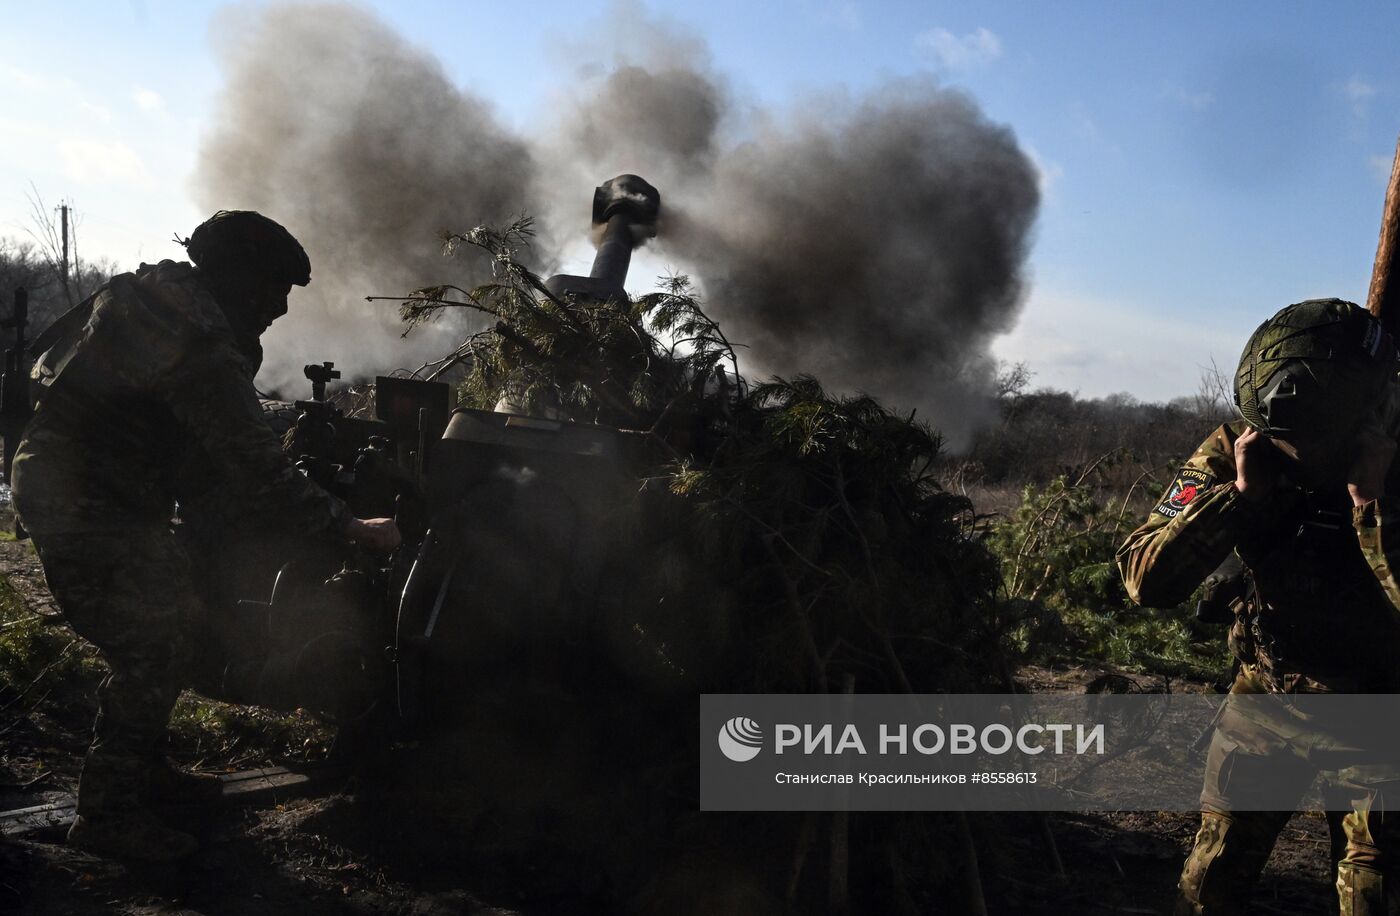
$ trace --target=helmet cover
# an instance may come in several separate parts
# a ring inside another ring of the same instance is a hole
[[[1244,349],[1235,378],[1235,402],[1242,418],[1252,427],[1269,437],[1319,440],[1352,434],[1375,403],[1386,383],[1396,379],[1396,345],[1377,319],[1356,304],[1337,299],[1314,299],[1290,305],[1259,326]]]
[[[283,226],[255,211],[221,210],[194,230],[193,234],[183,242],[191,259],[202,271],[217,276],[254,276],[272,281],[305,286],[310,282],[310,263],[305,251],[297,240]]]

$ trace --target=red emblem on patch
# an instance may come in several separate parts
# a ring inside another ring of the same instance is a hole
[[[1214,483],[1214,478],[1204,471],[1188,467],[1181,470],[1168,488],[1161,503],[1156,507],[1155,511],[1169,518],[1176,517],[1205,490]]]

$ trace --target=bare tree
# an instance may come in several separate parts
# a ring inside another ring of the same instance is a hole
[[[1034,373],[1029,368],[1025,362],[1008,363],[998,362],[995,380],[996,396],[999,401],[1013,400],[1026,393]]]
[[[1234,388],[1232,378],[1220,368],[1212,358],[1209,367],[1202,367],[1197,392],[1189,397],[1189,407],[1196,414],[1217,424],[1228,422],[1236,418],[1234,403]]]

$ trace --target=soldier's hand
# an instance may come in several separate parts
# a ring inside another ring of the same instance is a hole
[[[1383,495],[1385,490],[1385,482],[1397,450],[1397,442],[1393,435],[1387,435],[1375,426],[1367,424],[1358,436],[1356,445],[1357,455],[1348,476],[1348,491],[1355,505],[1360,506]]]
[[[402,537],[395,521],[390,518],[376,518],[374,519],[353,519],[346,530],[347,536],[353,541],[371,550],[382,553],[387,553],[398,547],[402,541]]]
[[[1270,497],[1277,485],[1279,472],[1275,447],[1271,441],[1253,428],[1249,428],[1237,438],[1234,444],[1234,454],[1237,472],[1235,485],[1241,496],[1250,501],[1262,503]]]
[[[1355,457],[1348,476],[1348,491],[1357,507],[1384,495],[1385,483],[1397,449],[1397,437],[1400,433],[1400,383],[1392,380],[1385,388],[1372,412],[1363,423],[1354,443]]]

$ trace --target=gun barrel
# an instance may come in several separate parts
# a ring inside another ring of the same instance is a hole
[[[618,212],[609,218],[602,240],[599,244],[590,274],[591,278],[618,289],[624,286],[630,264],[630,259],[634,248],[633,231],[633,218],[628,213]]]
[[[660,208],[660,194],[652,185],[636,175],[625,174],[606,181],[596,189],[593,207],[593,226],[603,228],[590,274],[586,277],[567,275],[555,275],[546,280],[546,288],[556,296],[571,294],[604,300],[624,295],[624,287],[633,251],[647,238],[655,236]]]

